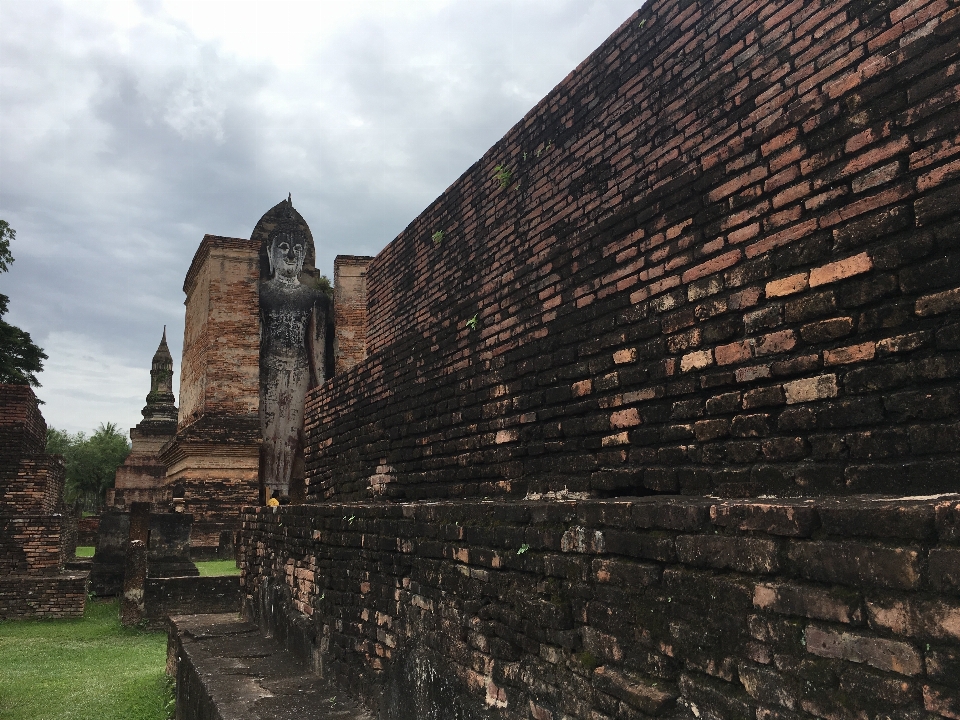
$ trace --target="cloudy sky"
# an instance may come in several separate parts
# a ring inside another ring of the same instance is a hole
[[[259,216],[290,192],[317,239],[317,267],[330,276],[336,254],[376,254],[637,8],[641,0],[328,0],[302,1],[186,0],[95,1],[0,0],[0,217],[17,230],[11,271],[0,276],[0,290],[12,298],[6,320],[28,331],[49,356],[38,391],[48,425],[76,432],[111,420],[125,429],[137,424],[149,385],[149,364],[165,324],[178,371],[183,329],[183,276],[204,233],[248,238]]]

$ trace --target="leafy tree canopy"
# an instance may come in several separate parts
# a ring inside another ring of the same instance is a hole
[[[0,272],[5,272],[9,270],[9,265],[13,263],[14,259],[10,250],[10,241],[15,239],[16,231],[10,227],[7,221],[0,219]]]
[[[9,324],[2,319],[8,308],[9,297],[0,293],[0,383],[19,384],[27,384],[38,388],[40,384],[35,375],[42,371],[43,363],[48,357],[41,348],[34,344],[29,334],[17,327]],[[10,241],[16,237],[16,231],[5,221],[0,219],[0,272],[6,272],[14,261],[10,248]]]
[[[104,506],[106,492],[114,483],[116,471],[130,453],[131,447],[127,437],[119,432],[117,424],[112,423],[101,424],[94,434],[88,438],[84,433],[71,434],[51,427],[47,432],[47,453],[64,455],[66,474],[64,496],[67,503],[90,512],[100,512]]]
[[[325,294],[332,299],[334,292],[334,288],[329,278],[325,274],[321,274],[318,278],[315,279],[313,285],[315,289]]]

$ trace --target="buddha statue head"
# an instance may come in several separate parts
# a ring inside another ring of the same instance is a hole
[[[276,228],[270,235],[267,254],[271,275],[282,284],[297,284],[303,267],[306,252],[306,242],[298,228],[291,224],[283,223]]]

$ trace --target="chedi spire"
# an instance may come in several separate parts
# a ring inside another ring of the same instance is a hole
[[[163,335],[160,343],[152,361],[151,374],[151,389],[146,398],[146,405],[141,412],[146,421],[177,421],[177,411],[175,404],[175,397],[172,390],[173,368],[173,360],[166,341],[166,326],[164,326]]]

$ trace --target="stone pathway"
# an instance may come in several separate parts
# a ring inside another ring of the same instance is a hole
[[[351,698],[315,675],[308,667],[298,662],[275,641],[262,636],[255,625],[240,620],[232,614],[176,616],[172,618],[168,654],[168,670],[177,669],[177,718],[181,720],[205,720],[210,717],[224,720],[374,720],[373,716]]]

